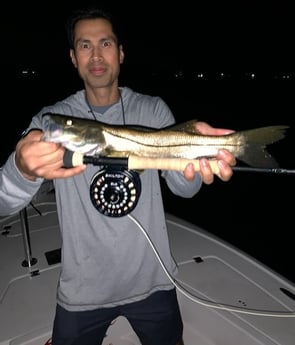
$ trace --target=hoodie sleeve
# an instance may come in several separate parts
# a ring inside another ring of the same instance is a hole
[[[171,192],[178,196],[186,198],[191,198],[196,194],[197,194],[200,189],[202,185],[202,180],[200,175],[196,173],[195,177],[193,181],[187,181],[184,176],[182,172],[176,171],[162,171],[161,175],[165,180]]]
[[[36,194],[40,187],[44,179],[39,178],[35,181],[31,181],[27,179],[21,174],[16,166],[15,161],[15,152],[13,152],[8,158],[6,162],[0,169],[0,216],[5,216],[13,214],[19,211],[29,204],[34,195]]]

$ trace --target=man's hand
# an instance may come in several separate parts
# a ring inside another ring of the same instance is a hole
[[[16,164],[20,172],[28,179],[33,181],[40,177],[47,179],[66,178],[79,174],[86,169],[86,165],[82,165],[71,168],[63,168],[63,158],[65,149],[59,144],[41,141],[42,132],[38,130],[32,130],[16,144]]]
[[[217,164],[219,168],[219,171],[216,175],[223,181],[229,181],[233,174],[232,166],[236,165],[236,160],[233,154],[226,150],[220,149],[215,159],[217,160]],[[196,127],[197,131],[202,135],[225,135],[234,132],[233,130],[220,128],[215,128],[204,122],[197,122]],[[199,174],[201,175],[202,179],[205,184],[209,184],[213,183],[214,179],[214,174],[209,164],[209,160],[205,158],[200,158],[200,169]],[[187,180],[193,180],[195,176],[195,170],[193,164],[188,164],[184,171],[184,175]]]

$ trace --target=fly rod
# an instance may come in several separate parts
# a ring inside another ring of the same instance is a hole
[[[72,167],[84,164],[103,165],[112,165],[123,166],[130,170],[143,170],[147,169],[166,170],[172,170],[183,171],[188,163],[192,163],[196,171],[200,171],[200,160],[198,159],[171,158],[145,157],[133,155],[129,155],[128,157],[113,157],[91,156],[83,155],[80,153],[67,150],[66,149],[64,157],[64,167]],[[235,166],[231,169],[236,172],[251,172],[260,173],[283,174],[295,174],[295,170],[278,168],[259,168],[247,166]],[[216,159],[210,159],[209,163],[214,174],[218,175],[219,171],[218,163]]]

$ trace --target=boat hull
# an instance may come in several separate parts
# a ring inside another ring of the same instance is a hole
[[[215,344],[240,345],[294,345],[295,333],[295,317],[279,317],[255,315],[254,310],[258,313],[290,313],[295,311],[295,289],[294,284],[246,254],[197,226],[187,222],[170,214],[166,214],[169,238],[172,252],[179,269],[175,279],[179,301],[184,323],[184,341],[186,345],[211,345]],[[24,223],[21,214],[0,219],[1,232],[0,243],[1,266],[0,295],[0,345],[49,345],[55,309],[56,288],[60,270],[60,248],[61,244],[54,196],[52,200],[39,202],[27,208],[27,215],[31,248],[32,265],[26,265],[28,251],[24,243]],[[119,316],[109,328],[103,345],[138,345],[140,342],[125,318]]]

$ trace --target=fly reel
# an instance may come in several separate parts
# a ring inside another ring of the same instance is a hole
[[[90,198],[95,208],[104,215],[111,217],[121,217],[128,214],[136,207],[141,191],[141,183],[138,172],[131,170],[127,170],[124,168],[107,166],[96,173],[91,180],[90,191]]]

